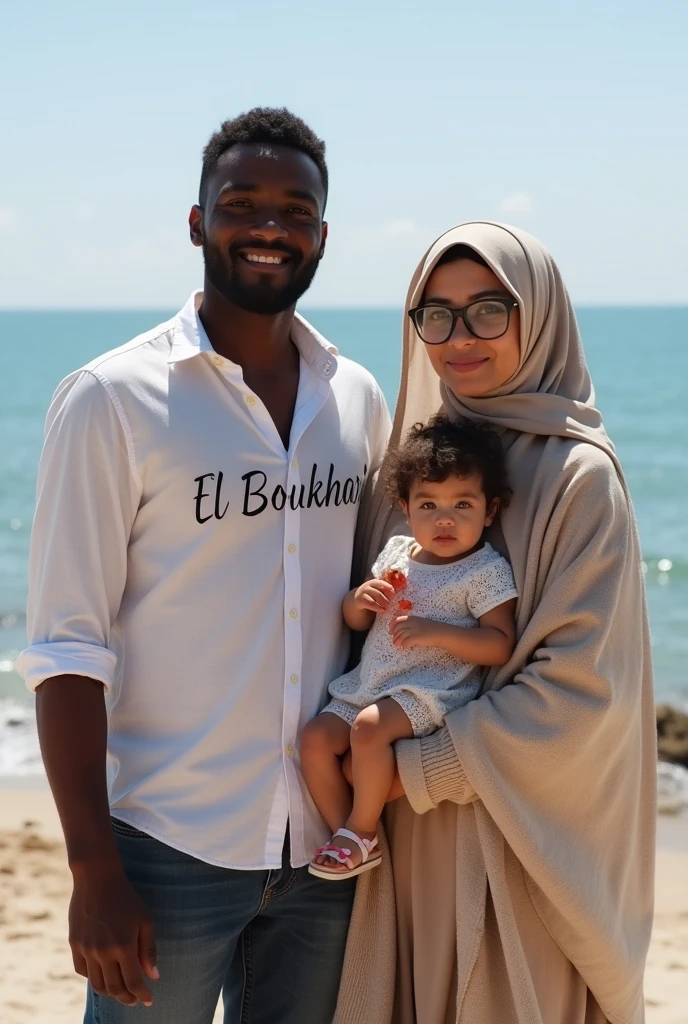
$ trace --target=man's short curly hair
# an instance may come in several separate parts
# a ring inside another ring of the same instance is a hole
[[[425,425],[418,423],[413,426],[402,444],[387,454],[387,487],[388,495],[393,504],[408,503],[413,481],[442,482],[452,475],[463,477],[478,475],[482,482],[482,488],[489,506],[494,499],[498,499],[502,508],[508,504],[511,493],[509,486],[504,452],[499,435],[486,425],[465,419],[454,422],[444,414],[438,414]]]
[[[199,189],[199,206],[204,207],[207,194],[208,179],[222,155],[234,146],[241,143],[265,143],[293,148],[308,155],[319,169],[325,189],[326,199],[328,190],[328,172],[325,156],[325,144],[304,121],[285,108],[265,108],[257,107],[223,123],[218,131],[211,137],[204,150],[202,170]]]

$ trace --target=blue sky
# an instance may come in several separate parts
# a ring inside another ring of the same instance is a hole
[[[508,0],[474,1],[297,0],[285,1],[120,0],[115,4],[45,0],[4,5],[0,30],[0,307],[177,307],[201,279],[200,255],[188,243],[186,217],[196,194],[202,147],[222,120],[254,105],[287,105],[309,122],[327,141],[331,176],[330,245],[307,305],[399,305],[416,262],[437,233],[462,220],[488,217],[516,223],[538,235],[555,253],[577,303],[688,303],[688,96],[685,49],[688,36],[688,4],[683,0]]]

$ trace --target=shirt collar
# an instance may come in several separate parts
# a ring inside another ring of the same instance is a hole
[[[198,314],[203,295],[202,290],[193,293],[174,321],[170,353],[167,363],[172,364],[197,356],[202,353],[214,351]],[[293,318],[291,336],[303,359],[316,374],[326,380],[331,380],[337,368],[338,349],[331,344],[297,312]]]
[[[213,352],[211,344],[198,314],[203,295],[203,291],[197,291],[192,294],[187,302],[175,319],[173,330],[170,354],[168,358],[168,363],[173,364],[196,356],[203,352]]]
[[[330,343],[311,325],[300,314],[295,313],[292,325],[291,336],[294,343],[298,349],[302,358],[317,375],[330,381],[337,369],[338,362],[337,357],[339,353],[336,347]]]

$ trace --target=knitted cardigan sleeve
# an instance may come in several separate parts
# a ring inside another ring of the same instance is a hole
[[[441,801],[448,800],[460,804],[470,803],[479,797],[466,776],[460,761],[449,730],[446,726],[423,739],[401,740],[395,746],[398,771],[407,797],[414,811],[420,815],[436,807]]]

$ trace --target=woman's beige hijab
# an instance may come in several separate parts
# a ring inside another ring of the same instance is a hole
[[[519,592],[516,648],[510,663],[488,673],[482,696],[447,718],[446,728],[456,753],[456,768],[470,783],[475,836],[462,838],[481,854],[457,872],[457,916],[459,968],[472,957],[465,944],[479,940],[465,932],[466,911],[489,879],[510,977],[517,978],[524,1019],[538,1019],[522,957],[518,928],[499,874],[505,843],[521,863],[530,899],[552,937],[585,981],[610,1021],[642,1020],[642,977],[652,922],[656,745],[649,640],[637,529],[624,477],[598,411],[570,301],[554,261],[538,241],[519,229],[478,221],[449,230],[427,251],[411,282],[405,310],[418,304],[433,266],[450,247],[464,243],[480,254],[520,304],[521,362],[512,380],[481,398],[461,399],[440,384],[409,318],[405,316],[401,383],[391,442],[395,445],[414,421],[425,421],[443,405],[449,414],[486,421],[502,431],[514,495],[493,541],[510,558]],[[403,529],[384,496],[384,469],[366,497],[360,521],[355,572],[362,577],[389,536]],[[434,769],[422,752],[433,739],[407,742],[428,781]],[[423,901],[423,879],[433,865],[420,865],[412,899]],[[359,887],[360,901],[384,883],[381,876]],[[436,855],[451,856],[456,838]]]
[[[461,224],[442,235],[426,252],[410,283],[404,314],[401,382],[390,443],[397,445],[413,422],[425,421],[443,405],[448,413],[490,423],[493,427],[534,435],[569,437],[596,445],[611,455],[622,478],[622,472],[594,401],[595,396],[571,302],[553,258],[537,239],[521,230],[501,224],[480,221]],[[440,381],[430,363],[425,347],[406,312],[420,303],[429,277],[442,254],[456,245],[467,245],[480,255],[519,303],[521,359],[514,377],[491,394],[477,398],[458,398]],[[385,501],[384,487],[378,486],[365,504],[359,526],[360,542],[355,575],[361,576],[374,561],[389,516],[399,521]]]

